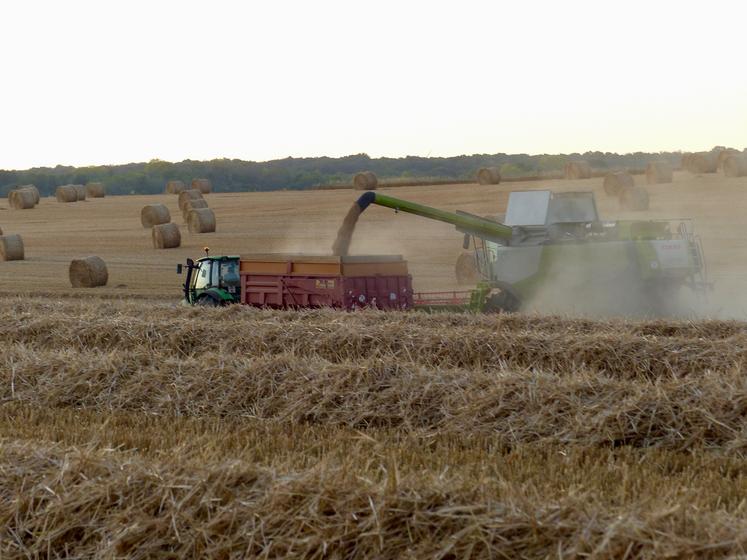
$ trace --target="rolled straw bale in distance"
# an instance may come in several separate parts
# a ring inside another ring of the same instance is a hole
[[[622,189],[631,188],[635,186],[633,176],[626,172],[614,172],[606,175],[603,184],[605,193],[611,196],[617,196]]]
[[[188,219],[189,212],[193,209],[197,209],[208,208],[207,200],[201,199],[189,199],[185,205],[182,211],[182,215],[185,223]]]
[[[355,174],[353,178],[353,185],[354,189],[359,190],[375,190],[377,186],[378,182],[377,176],[372,172],[367,171],[361,172]]]
[[[209,179],[203,178],[196,178],[198,179],[193,179],[191,184],[191,188],[195,190],[199,190],[201,193],[206,194],[211,193],[212,189],[212,185]]]
[[[499,184],[501,180],[500,168],[496,167],[486,167],[480,169],[477,174],[478,184],[484,185]]]
[[[79,184],[73,185],[73,186],[76,192],[77,201],[85,201],[86,199],[86,189],[84,185],[77,185]]]
[[[738,150],[728,148],[718,152],[717,157],[717,169],[722,171],[725,162],[728,157],[732,155],[739,154]]]
[[[170,213],[167,207],[162,204],[155,204],[151,205],[147,205],[141,209],[141,223],[144,228],[150,228],[155,225],[167,223],[171,221]]]
[[[63,203],[75,202],[78,200],[77,193],[76,189],[71,185],[58,186],[55,192],[56,200]]]
[[[108,281],[108,271],[105,263],[99,256],[89,256],[84,258],[72,260],[69,267],[69,277],[72,287],[78,288],[79,287],[89,288],[106,285]]]
[[[727,177],[738,177],[747,176],[747,156],[743,155],[731,154],[725,159],[723,166],[724,175]]]
[[[648,210],[649,206],[649,195],[645,188],[638,187],[631,188],[622,190],[619,195],[619,201],[622,208],[626,210],[639,211]]]
[[[103,183],[97,182],[89,182],[86,186],[86,193],[88,197],[93,198],[101,198],[105,197],[106,192]]]
[[[24,185],[15,190],[30,190],[34,195],[34,204],[39,204],[40,198],[40,194],[38,188],[34,185],[30,184],[28,185]]]
[[[475,284],[481,280],[481,276],[478,270],[477,263],[474,253],[462,253],[457,259],[455,266],[455,274],[457,282],[461,285],[470,284]]]
[[[188,228],[191,233],[204,233],[215,232],[216,228],[216,220],[213,210],[208,208],[204,208],[200,209],[194,209],[189,212],[187,220]]]
[[[171,223],[154,225],[152,229],[152,239],[154,248],[159,249],[166,249],[179,247],[181,243],[181,237],[180,230],[177,224]]]
[[[35,207],[35,199],[33,191],[26,189],[18,189],[11,192],[9,196],[9,205],[14,209],[31,209]]]
[[[21,236],[17,234],[13,234],[11,235],[0,235],[0,256],[3,261],[22,260],[24,259],[24,245]]]
[[[564,174],[565,178],[574,180],[581,179],[586,179],[591,177],[591,167],[589,163],[585,161],[572,161],[565,164]]]
[[[185,190],[185,186],[183,182],[179,180],[171,180],[166,183],[165,194],[179,194]]]
[[[671,165],[667,162],[659,161],[661,162],[651,162],[647,164],[646,173],[647,184],[658,184],[671,183],[673,180],[673,171]]]
[[[717,155],[711,152],[700,152],[692,154],[688,157],[688,171],[694,174],[709,173],[715,173],[717,170]]]
[[[186,190],[180,193],[178,199],[179,208],[183,212],[185,207],[190,200],[203,199],[201,191],[194,189]]]

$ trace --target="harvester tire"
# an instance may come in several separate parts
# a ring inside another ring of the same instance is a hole
[[[519,310],[521,303],[517,297],[508,290],[503,290],[498,293],[493,294],[488,297],[485,304],[484,309],[485,313],[514,312]]]

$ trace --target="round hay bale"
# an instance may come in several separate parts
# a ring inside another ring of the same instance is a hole
[[[739,154],[738,150],[728,148],[718,152],[717,157],[717,170],[723,170],[724,165],[726,160],[729,156]]]
[[[25,185],[21,186],[14,190],[30,190],[34,195],[34,205],[39,204],[40,198],[40,194],[38,188],[34,185],[29,184],[31,185]],[[10,197],[10,192],[9,194],[9,199]]]
[[[182,215],[185,222],[187,222],[189,213],[192,209],[199,209],[208,208],[207,200],[201,199],[189,199],[185,205],[182,211]]]
[[[194,190],[199,190],[201,193],[206,194],[211,193],[212,189],[211,183],[209,179],[202,178],[192,179],[191,188]]]
[[[614,173],[609,173],[605,176],[603,185],[605,193],[610,196],[617,196],[621,190],[634,187],[635,183],[632,175],[626,172],[612,172]]]
[[[646,173],[647,184],[658,184],[671,183],[673,180],[673,171],[671,165],[667,162],[659,161],[661,162],[651,162],[647,164]]]
[[[587,179],[591,177],[591,167],[589,163],[585,161],[572,161],[565,164],[564,175],[566,179],[576,180],[581,179]]]
[[[204,233],[215,232],[216,228],[216,220],[213,210],[208,208],[190,210],[187,219],[188,228],[190,233]]]
[[[482,185],[486,185],[499,184],[501,180],[500,168],[496,167],[486,167],[479,170],[477,175],[478,183]]]
[[[180,230],[177,224],[171,223],[154,225],[152,229],[152,239],[154,248],[159,249],[166,249],[179,247],[181,243],[181,237]]]
[[[724,160],[723,167],[723,172],[726,177],[738,177],[747,176],[747,156],[736,154],[731,154]]]
[[[186,190],[180,193],[178,199],[178,204],[181,211],[184,212],[184,208],[189,202],[191,200],[203,199],[201,191],[194,189]]]
[[[35,197],[34,192],[28,189],[16,189],[9,194],[9,204],[12,209],[31,209],[35,207]]]
[[[22,260],[24,259],[24,245],[21,236],[17,234],[11,235],[0,235],[0,255],[3,261]]]
[[[619,201],[622,208],[626,210],[639,211],[648,210],[649,206],[649,195],[645,188],[638,187],[631,188],[620,191],[619,196]]]
[[[77,288],[81,287],[88,288],[107,285],[108,280],[108,271],[105,263],[99,256],[89,256],[84,258],[72,260],[69,267],[69,277],[72,287]]]
[[[76,184],[77,185],[72,185],[74,188],[76,192],[77,201],[85,201],[86,199],[86,189],[84,185],[80,185]]]
[[[717,156],[712,152],[700,152],[698,153],[690,154],[686,161],[688,165],[687,170],[693,174],[714,173],[717,171]]]
[[[369,171],[361,172],[354,175],[353,180],[353,186],[355,190],[375,190],[378,184],[378,180],[375,174]]]
[[[156,204],[152,205],[146,205],[141,211],[141,223],[144,228],[150,228],[155,225],[167,223],[171,221],[170,213],[167,207],[162,204]]]
[[[93,198],[101,198],[105,197],[106,192],[103,183],[97,182],[91,182],[86,185],[86,193],[88,197]]]
[[[474,253],[462,253],[457,259],[455,266],[455,274],[458,284],[463,285],[473,285],[479,282],[482,278],[478,269],[476,257],[475,257]]]
[[[58,186],[55,192],[56,200],[59,202],[65,203],[76,202],[78,198],[76,189],[71,185]]]
[[[179,180],[171,180],[166,183],[165,192],[167,194],[179,194],[185,190],[185,186],[183,182]]]

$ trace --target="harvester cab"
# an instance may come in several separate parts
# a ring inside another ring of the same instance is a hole
[[[183,288],[186,303],[204,306],[218,306],[224,303],[230,303],[238,301],[240,294],[239,256],[207,256],[195,261],[187,258],[186,269],[186,276]],[[184,267],[180,263],[177,267],[177,273],[181,273]]]

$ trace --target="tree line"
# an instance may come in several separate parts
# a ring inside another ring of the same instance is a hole
[[[23,184],[35,184],[43,196],[53,194],[57,185],[102,182],[109,194],[151,194],[163,192],[166,181],[174,179],[181,180],[188,185],[193,178],[209,178],[215,190],[224,192],[288,190],[303,189],[326,184],[349,183],[355,173],[365,170],[373,171],[381,179],[432,178],[462,180],[473,180],[479,167],[498,166],[505,177],[548,174],[561,171],[568,160],[584,159],[596,170],[621,169],[643,169],[651,160],[666,160],[679,167],[682,153],[676,152],[615,154],[607,152],[580,153],[552,155],[504,154],[480,154],[451,157],[431,157],[371,158],[366,153],[340,157],[288,158],[262,162],[247,161],[236,159],[218,159],[207,161],[187,160],[175,163],[159,160],[140,163],[79,167],[63,166],[34,168],[26,170],[0,170],[0,196]]]

